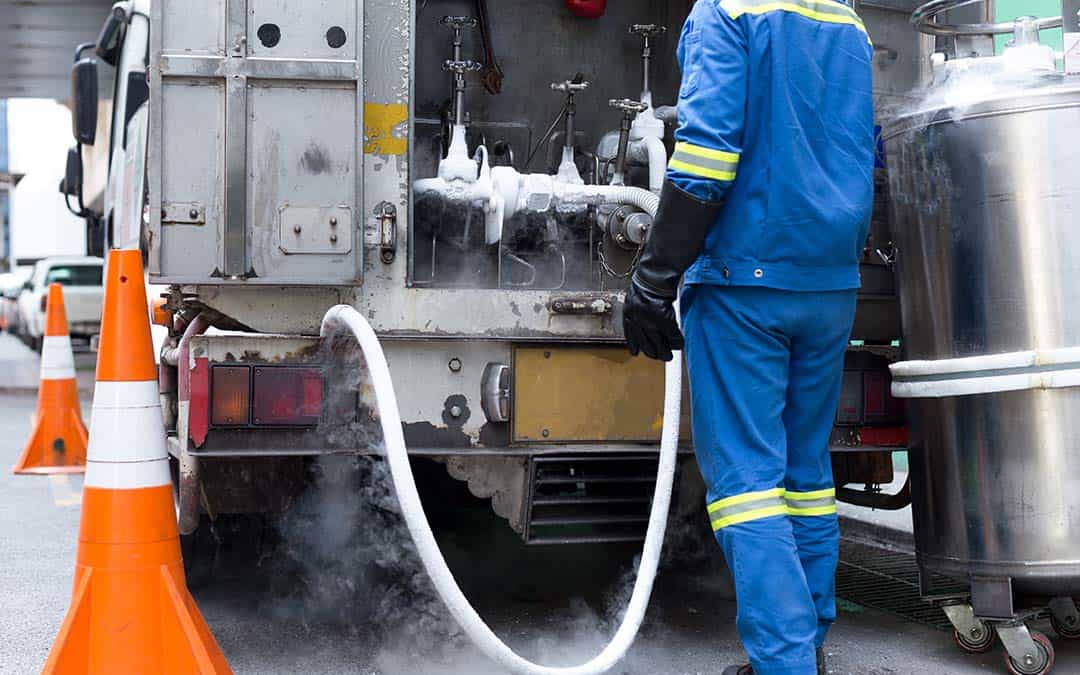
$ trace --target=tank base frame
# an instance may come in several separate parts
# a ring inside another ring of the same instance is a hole
[[[923,599],[941,608],[954,630],[954,639],[961,650],[970,653],[983,653],[991,650],[996,641],[1000,641],[1005,651],[1005,662],[1008,672],[1017,675],[1046,675],[1052,671],[1055,661],[1055,651],[1048,637],[1028,627],[1029,622],[1049,618],[1054,629],[1062,639],[1077,639],[1080,635],[1080,604],[1072,597],[1056,597],[1036,602],[1024,597],[1023,609],[1013,610],[1014,599],[1010,588],[1007,600],[1001,594],[1000,580],[995,579],[999,586],[972,579],[970,593],[946,595],[931,595],[927,585],[929,577],[925,570],[919,570]],[[1003,613],[1007,602],[1008,614]]]

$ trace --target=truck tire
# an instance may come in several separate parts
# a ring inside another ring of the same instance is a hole
[[[234,579],[250,575],[252,568],[267,550],[268,519],[261,514],[220,514],[212,520],[205,514],[200,517],[199,527],[192,534],[180,536],[184,569],[189,588],[195,589],[226,579]]]

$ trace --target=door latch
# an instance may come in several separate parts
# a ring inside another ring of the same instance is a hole
[[[388,201],[382,201],[376,207],[374,213],[378,222],[380,258],[384,264],[391,264],[395,260],[397,244],[397,216],[396,207]]]

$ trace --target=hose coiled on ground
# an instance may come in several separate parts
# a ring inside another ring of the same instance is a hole
[[[676,467],[682,390],[682,360],[680,352],[666,365],[664,411],[658,474],[645,542],[633,591],[623,620],[613,639],[597,656],[582,665],[567,667],[548,667],[533,663],[514,652],[490,629],[465,597],[446,564],[425,515],[410,466],[397,402],[387,362],[378,338],[368,322],[354,307],[339,304],[329,310],[322,321],[321,332],[323,338],[341,328],[352,331],[364,356],[374,390],[390,470],[403,516],[429,577],[450,613],[477,647],[489,657],[513,672],[523,675],[595,675],[606,672],[624,657],[637,634],[645,615],[659,563],[666,527]],[[644,189],[606,187],[604,191],[615,200],[634,204],[655,215],[658,198]]]

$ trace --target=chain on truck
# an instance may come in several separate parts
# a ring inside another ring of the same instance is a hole
[[[352,342],[318,338],[326,309],[343,303],[360,311],[382,340],[397,391],[409,454],[463,481],[529,545],[642,541],[658,464],[664,373],[661,364],[627,356],[621,337],[620,300],[652,222],[646,208],[626,195],[659,191],[672,146],[679,75],[673,48],[693,1],[337,0],[312,7],[294,0],[132,0],[115,4],[97,43],[79,46],[73,71],[76,149],[65,184],[101,225],[100,247],[141,247],[152,284],[162,286],[168,338],[161,353],[160,381],[177,489],[180,529],[189,541],[239,515],[281,513],[305,489],[309,465],[324,454],[377,454],[374,414],[372,393]],[[988,354],[980,340],[993,298],[978,269],[950,259],[965,281],[932,277],[947,256],[932,237],[948,198],[977,204],[987,179],[999,166],[976,137],[951,144],[930,92],[961,77],[966,65],[1049,74],[1038,33],[1063,19],[993,24],[988,9],[960,0],[868,0],[855,4],[875,41],[875,102],[882,127],[873,218],[862,262],[863,285],[830,448],[840,501],[894,511],[914,503],[923,593],[944,607],[964,649],[981,650],[998,634],[1020,673],[1042,673],[1052,665],[1052,648],[1028,634],[1025,620],[1049,612],[1066,634],[1080,617],[1065,596],[1078,594],[1080,567],[1051,538],[998,533],[1013,558],[994,561],[995,542],[969,541],[978,494],[954,493],[943,480],[974,484],[959,468],[975,461],[958,437],[980,431],[955,426],[962,415],[994,413],[935,406],[928,389],[959,377],[902,363],[897,371],[908,406],[894,396],[889,366],[904,358],[947,360]],[[108,141],[110,166],[103,213],[92,214],[75,191],[82,144],[95,143],[97,68],[91,49],[114,72]],[[676,487],[676,513],[700,513],[704,490],[684,431]],[[1075,69],[1078,1],[1065,0],[1066,68]],[[914,448],[910,482],[892,494],[894,452]],[[972,582],[965,593],[934,595],[930,571]],[[993,187],[1031,205],[1031,185],[1008,173]],[[1065,74],[1040,91],[1076,116]],[[1080,202],[1075,179],[1054,187],[1069,208]],[[1014,34],[1013,59],[994,55],[1000,33]],[[1004,105],[986,114],[1000,120],[1030,109]],[[986,300],[974,310],[958,301],[965,289]],[[1022,485],[1000,482],[1002,509]],[[1022,335],[1005,352],[1041,348]],[[968,365],[990,378],[1013,367]],[[984,255],[993,243],[980,238],[967,253]],[[945,450],[919,455],[924,437]],[[1047,519],[1066,507],[1046,503]]]

